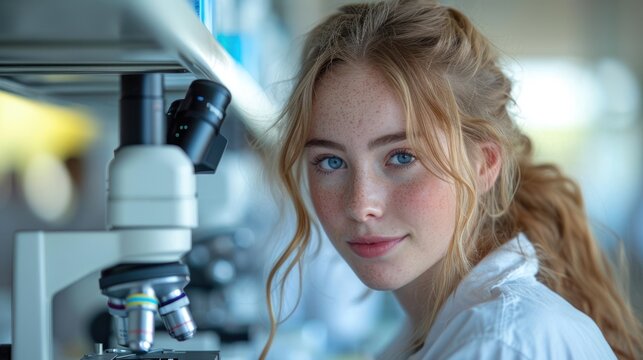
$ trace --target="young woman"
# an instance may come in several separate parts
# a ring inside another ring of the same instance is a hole
[[[261,358],[266,358],[276,327],[271,291],[299,263],[310,244],[311,231],[318,220],[336,249],[363,282],[372,289],[392,291],[409,318],[406,327],[381,358],[444,359],[476,358],[481,359],[640,358],[643,345],[641,326],[615,284],[611,269],[590,231],[579,188],[555,166],[533,164],[530,140],[517,128],[509,114],[511,83],[501,70],[495,50],[462,13],[428,0],[407,0],[345,6],[309,33],[303,54],[303,64],[283,117],[276,123],[281,135],[274,168],[292,202],[297,218],[295,235],[272,269],[266,285],[272,329]]]

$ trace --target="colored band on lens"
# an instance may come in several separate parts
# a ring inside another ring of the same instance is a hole
[[[153,296],[148,295],[143,293],[135,293],[129,295],[126,299],[126,305],[127,309],[135,307],[139,307],[148,308],[154,310],[158,307],[158,300]]]
[[[160,306],[162,307],[173,303],[187,296],[186,295],[184,292],[181,292],[181,294],[177,296],[162,303],[161,304]]]

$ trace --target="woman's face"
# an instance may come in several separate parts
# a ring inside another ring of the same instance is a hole
[[[427,272],[444,257],[454,230],[456,197],[453,184],[442,180],[427,170],[415,157],[406,138],[404,110],[395,94],[376,70],[364,64],[360,66],[341,64],[325,74],[316,87],[311,130],[306,145],[307,174],[314,208],[326,233],[338,251],[364,283],[371,288],[382,290],[396,290],[410,283]]]

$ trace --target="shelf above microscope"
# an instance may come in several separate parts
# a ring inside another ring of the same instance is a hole
[[[22,0],[0,2],[0,88],[29,97],[55,99],[57,95],[104,93],[118,94],[119,74],[148,72],[167,73],[170,84],[187,87],[193,78],[205,78],[221,82],[229,88],[233,96],[232,106],[238,110],[242,119],[251,130],[263,131],[268,117],[277,113],[263,90],[251,76],[235,62],[198,18],[187,0]]]
[[[0,7],[0,74],[8,75],[20,82],[20,75],[47,74],[115,74],[134,72],[192,72],[202,76],[214,75],[201,70],[208,67],[203,58],[203,52],[210,52],[218,45],[207,30],[199,21],[185,0],[166,0],[161,3],[145,0],[130,1],[124,0],[62,0],[56,1],[34,0],[22,0],[18,2],[1,2]],[[156,31],[159,22],[172,29],[173,36],[169,39],[161,39],[167,35]],[[176,40],[198,42],[189,48],[171,43]],[[168,16],[175,23],[167,23]]]

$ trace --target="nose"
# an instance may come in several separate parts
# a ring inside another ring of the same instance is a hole
[[[385,185],[377,175],[365,170],[353,174],[351,185],[346,194],[347,204],[346,208],[349,216],[356,221],[363,222],[376,219],[383,216],[385,207],[386,189]]]

